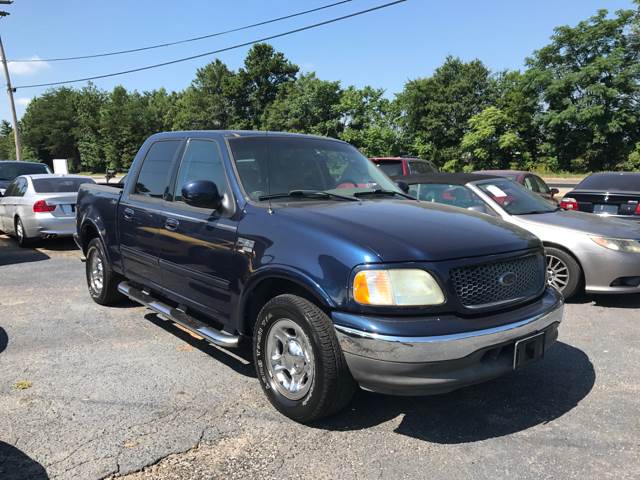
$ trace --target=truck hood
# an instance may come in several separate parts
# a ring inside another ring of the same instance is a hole
[[[306,224],[309,228],[332,234],[372,251],[383,262],[436,261],[467,257],[483,256],[538,247],[540,243],[536,237],[523,229],[486,215],[439,204],[400,200],[369,200],[360,202],[298,202],[275,208],[274,214],[287,218],[299,225]]]
[[[526,228],[527,224],[546,226],[553,226],[566,229],[613,238],[640,239],[640,223],[635,223],[632,218],[628,220],[615,218],[609,218],[589,213],[582,212],[558,210],[558,211],[543,214],[525,215],[520,215],[513,217]]]

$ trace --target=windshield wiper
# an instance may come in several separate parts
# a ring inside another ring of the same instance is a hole
[[[342,195],[326,191],[312,190],[300,190],[292,190],[287,193],[277,193],[259,196],[258,199],[261,201],[270,199],[285,198],[289,197],[294,198],[328,199],[337,199],[351,201],[358,201],[358,199],[352,196]]]
[[[397,195],[411,200],[416,200],[416,198],[410,195],[405,193],[392,190],[376,189],[374,190],[355,192],[353,195],[356,197],[366,196],[373,195],[389,195],[393,196]]]

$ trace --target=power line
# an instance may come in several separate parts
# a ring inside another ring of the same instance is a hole
[[[97,58],[133,53],[198,41],[241,31],[269,24],[323,10],[343,4],[352,2],[354,0],[344,0],[311,9],[252,24],[210,34],[185,39],[176,41],[123,50],[78,56],[40,59],[41,58],[29,59],[8,60],[11,62],[18,63],[57,62]]]
[[[219,49],[187,57],[177,59],[165,62],[127,70],[106,74],[69,80],[37,84],[14,86],[14,90],[21,89],[53,86],[65,84],[76,83],[107,78],[117,76],[148,70],[179,63],[236,49],[262,42],[290,35],[347,19],[386,8],[405,2],[406,0],[396,0],[394,1],[339,17],[328,20],[281,33]]]

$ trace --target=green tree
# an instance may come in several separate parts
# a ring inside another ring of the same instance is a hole
[[[447,57],[443,65],[436,69],[433,76],[409,81],[396,99],[402,114],[400,121],[403,132],[403,143],[412,153],[429,158],[437,164],[450,169],[461,169],[460,143],[468,127],[469,118],[495,102],[495,83],[489,71],[481,61],[475,60],[466,63],[458,58]]]
[[[574,27],[564,26],[556,28],[550,44],[537,51],[527,60],[528,72],[540,93],[540,103],[545,106],[540,118],[540,123],[551,149],[556,152],[562,169],[576,167],[591,170],[610,169],[625,161],[634,145],[640,138],[640,51],[637,46],[638,11],[620,9],[613,18],[609,18],[607,10],[600,10],[596,15]]]
[[[314,73],[299,76],[296,81],[283,83],[274,101],[266,107],[261,124],[263,129],[307,133],[337,137],[341,129],[341,116],[339,108],[341,97],[340,82],[319,80]]]
[[[476,169],[504,169],[521,167],[517,161],[521,156],[524,143],[511,123],[510,118],[505,112],[494,106],[490,106],[469,119],[469,129],[465,134],[461,143],[462,150],[470,155],[470,163],[463,168],[469,171]]]
[[[215,61],[198,70],[195,78],[191,85],[176,99],[175,110],[172,125],[173,129],[222,129],[229,128],[233,111],[233,100],[230,96],[235,85],[234,78],[236,74],[230,70],[220,59]]]
[[[399,130],[396,126],[397,122],[397,111],[394,104],[384,97],[384,90],[367,86],[361,89],[350,86],[343,92],[339,108],[342,115],[344,129],[340,134],[340,138],[352,144],[361,150],[366,156],[375,156],[396,155],[401,153]]]
[[[25,146],[31,149],[37,158],[43,160],[50,160],[54,158],[63,158],[70,159],[73,163],[77,162],[79,155],[75,133],[78,126],[78,121],[75,108],[78,91],[65,87],[50,90],[30,102],[21,121],[21,127],[23,139]]]
[[[100,90],[90,83],[89,85],[79,90],[75,98],[75,107],[77,114],[77,126],[74,133],[80,158],[81,169],[92,171],[104,171],[106,167],[104,149],[104,144],[100,132],[100,112],[107,101],[109,95],[105,92]]]

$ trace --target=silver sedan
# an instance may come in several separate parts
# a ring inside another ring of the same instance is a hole
[[[539,237],[544,243],[547,257],[548,281],[568,298],[581,289],[593,293],[640,293],[640,224],[620,220],[600,217],[586,213],[562,210],[556,205],[530,192],[513,181],[496,176],[467,174],[434,174],[401,178],[410,186],[410,192],[419,199],[452,205],[491,215],[529,231]]]
[[[27,246],[31,240],[63,236],[71,236],[75,231],[75,211],[78,189],[82,183],[95,183],[90,177],[71,175],[40,174],[19,176],[9,185],[0,200],[0,231],[15,236],[20,246]]]

